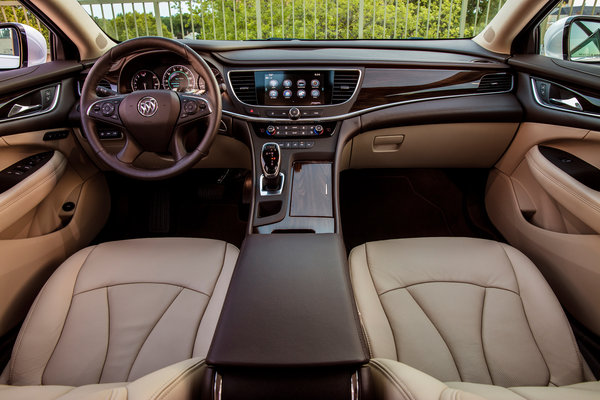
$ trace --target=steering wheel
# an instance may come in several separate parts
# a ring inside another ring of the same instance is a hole
[[[219,87],[215,77],[207,63],[187,45],[170,39],[155,37],[144,37],[128,40],[114,47],[97,60],[87,76],[82,89],[80,104],[82,127],[90,145],[99,158],[116,171],[130,177],[147,180],[163,179],[173,176],[190,168],[207,155],[217,132],[221,118],[222,105]],[[96,96],[96,88],[113,64],[125,57],[150,50],[167,50],[184,58],[206,83],[206,92],[203,96],[166,90],[146,90],[103,97]],[[108,153],[97,136],[96,122],[107,123],[117,127],[123,132],[125,139],[125,146],[115,155]],[[173,165],[160,169],[145,169],[134,166],[134,161],[144,152],[168,153],[174,158]],[[185,145],[186,135],[203,124],[192,124],[201,119],[206,120],[207,129],[196,148],[188,152]]]

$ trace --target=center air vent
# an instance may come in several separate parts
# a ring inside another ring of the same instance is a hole
[[[509,92],[512,88],[513,82],[513,78],[510,74],[504,73],[499,73],[495,74],[490,74],[483,76],[480,82],[478,87],[477,92],[481,93],[500,92]]]
[[[257,99],[255,85],[255,79],[254,72],[238,72],[232,71],[229,75],[231,85],[235,94],[239,100],[247,104],[257,104]]]
[[[332,93],[332,104],[338,104],[343,103],[349,100],[352,96],[355,90],[358,83],[359,77],[359,71],[353,70],[339,70],[334,72],[334,85]]]

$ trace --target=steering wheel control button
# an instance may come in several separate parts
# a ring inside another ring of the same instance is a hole
[[[299,118],[301,115],[301,114],[300,110],[296,107],[292,107],[289,111],[289,117],[294,120]]]
[[[115,108],[113,104],[108,102],[106,103],[104,103],[101,108],[102,114],[107,117],[111,116],[115,112]]]
[[[93,104],[88,110],[88,115],[97,119],[108,122],[118,122],[120,118],[119,117],[118,109],[122,99],[109,99],[105,100],[101,100]]]
[[[137,107],[138,111],[142,116],[147,117],[151,117],[157,113],[159,106],[158,102],[155,98],[150,96],[147,96],[139,100]]]
[[[193,101],[188,101],[184,103],[184,111],[188,114],[192,115],[196,113],[198,109],[198,105]]]

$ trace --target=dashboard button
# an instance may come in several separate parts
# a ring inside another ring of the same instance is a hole
[[[259,111],[255,108],[251,107],[249,108],[245,108],[246,113],[249,115],[256,115],[256,116],[260,115]]]
[[[296,107],[292,107],[289,111],[289,117],[292,119],[298,119],[301,115],[301,114],[300,110]]]

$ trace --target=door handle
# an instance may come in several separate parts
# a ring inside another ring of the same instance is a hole
[[[38,110],[42,108],[42,104],[31,105],[25,106],[27,105],[14,104],[9,112],[7,116],[8,118],[16,116],[21,114]]]
[[[583,107],[581,105],[579,101],[576,97],[571,97],[573,98],[566,99],[562,99],[550,98],[550,102],[560,105],[572,108],[581,111],[583,111]]]

